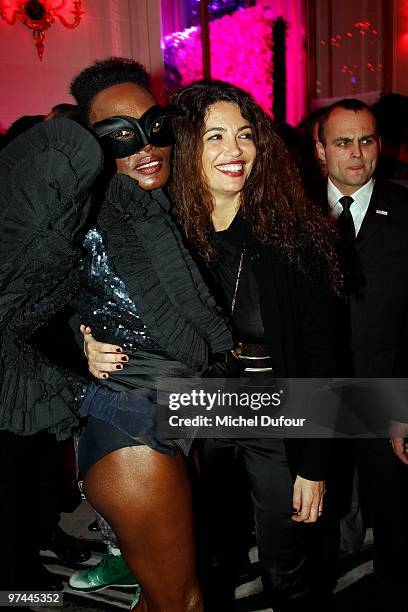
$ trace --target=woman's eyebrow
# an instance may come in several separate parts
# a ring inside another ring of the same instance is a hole
[[[225,131],[227,130],[223,127],[209,127],[204,133],[204,135],[209,132],[214,130],[217,131]]]
[[[213,130],[217,131],[221,131],[225,132],[226,130],[226,128],[222,127],[209,127],[204,133],[204,135]],[[252,129],[250,125],[246,125],[239,128],[238,131],[239,132],[246,129]]]

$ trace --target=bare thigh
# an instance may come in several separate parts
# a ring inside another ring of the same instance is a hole
[[[195,569],[196,565],[192,513],[192,504],[190,483],[184,458],[179,454],[172,457],[161,454],[144,445],[119,449],[105,456],[89,469],[85,478],[85,492],[90,503],[109,523],[115,531],[122,552],[128,565],[140,582],[143,592],[143,600],[135,610],[153,612],[200,612],[203,608]]]

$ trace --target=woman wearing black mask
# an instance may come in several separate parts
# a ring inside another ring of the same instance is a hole
[[[73,229],[59,217],[57,204],[49,224],[57,223],[51,241],[36,240],[42,257],[41,270],[30,281],[30,310],[35,311],[40,297],[47,293],[49,303],[66,276],[82,279],[76,304],[83,320],[101,341],[120,343],[126,348],[131,375],[119,366],[106,385],[88,387],[82,412],[89,420],[80,441],[79,460],[88,499],[113,527],[128,566],[139,579],[143,593],[134,610],[157,612],[200,611],[204,608],[195,573],[195,554],[193,537],[190,486],[185,461],[190,448],[188,441],[161,441],[155,435],[153,396],[160,376],[189,376],[204,367],[212,354],[230,347],[230,335],[168,214],[168,201],[161,189],[170,173],[171,140],[160,122],[164,118],[148,113],[155,105],[145,69],[134,61],[113,58],[95,64],[81,73],[72,83],[72,92],[87,123],[99,134],[111,163],[115,155],[116,175],[105,172],[94,192],[97,196],[92,226],[88,206],[78,205],[77,190],[85,191],[94,185],[99,163],[99,149],[79,126],[62,119],[48,122],[35,137],[49,136],[49,157],[52,162],[45,169],[37,162],[37,177],[45,176],[45,186],[50,202],[62,200],[68,209],[67,217],[78,220]],[[69,245],[79,239],[79,227],[91,226],[83,243],[89,255],[81,260],[80,275],[72,257],[60,257],[60,240]],[[8,148],[4,153],[4,195],[12,185],[20,194],[19,179],[10,160],[15,152]],[[3,287],[8,314],[18,318],[25,305],[12,298],[9,276],[5,275]],[[68,186],[63,179],[71,171],[86,174],[87,155],[95,156],[89,179],[75,180]],[[41,205],[39,193],[29,184],[25,187],[30,210],[36,211]],[[23,267],[18,268],[10,252],[5,257],[5,272],[18,273],[27,282]],[[69,394],[68,379],[58,372],[60,391]],[[62,305],[73,296],[71,292],[59,292],[56,307]],[[26,165],[33,154],[23,139],[19,141],[20,151],[27,149]],[[70,160],[71,148],[81,157],[82,166]],[[83,150],[74,143],[81,138],[89,144]],[[13,222],[13,209],[9,205],[5,217]],[[108,126],[111,117],[120,117],[119,124]],[[71,408],[76,398],[68,398]]]

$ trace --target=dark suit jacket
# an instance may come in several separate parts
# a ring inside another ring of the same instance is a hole
[[[408,377],[408,190],[390,182],[376,181],[368,210],[356,239],[357,261],[365,280],[364,286],[350,297],[351,329],[351,343],[354,359],[354,370],[357,377]]]
[[[350,305],[350,320],[352,372],[356,377],[388,378],[395,377],[408,377],[408,190],[389,181],[376,180],[369,206],[356,240],[357,264],[364,278],[364,286],[349,295]],[[407,408],[397,409],[398,414],[390,415],[401,420],[407,420],[408,404],[407,399]],[[344,358],[343,346],[341,353]],[[342,329],[341,334],[346,337]]]

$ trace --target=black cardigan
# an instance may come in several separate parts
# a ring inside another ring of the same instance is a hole
[[[257,262],[255,267],[260,293],[260,304],[266,339],[269,347],[275,376],[279,378],[329,378],[335,375],[336,367],[332,303],[333,297],[326,274],[313,248],[305,246],[302,256],[302,265],[292,264],[274,248],[265,246],[252,238],[249,244]],[[297,474],[311,480],[324,480],[326,473],[331,443],[328,439],[293,439],[285,439],[289,463],[293,476]]]

